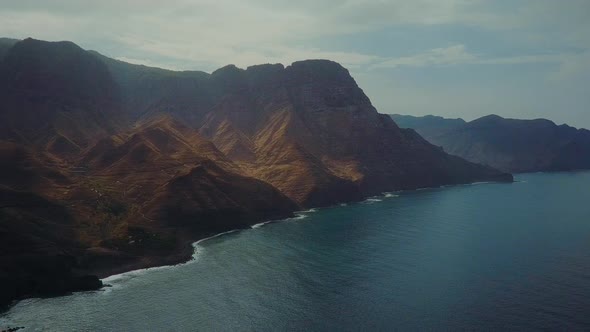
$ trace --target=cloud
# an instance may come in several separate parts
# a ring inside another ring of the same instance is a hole
[[[464,45],[454,45],[444,48],[435,48],[423,53],[410,56],[394,58],[389,59],[373,65],[371,67],[372,69],[383,68],[393,68],[405,66],[414,67],[434,66],[443,65],[451,65],[469,63],[476,61],[478,57],[467,52]]]
[[[559,69],[551,78],[555,80],[562,80],[575,78],[578,79],[588,79],[590,76],[590,50],[582,53],[573,55],[566,56],[560,64]]]
[[[585,91],[590,75],[590,0],[507,0],[252,0],[51,0],[0,0],[0,36],[19,38],[31,37],[48,40],[71,40],[82,46],[125,61],[172,69],[212,71],[229,63],[242,67],[262,63],[290,63],[297,60],[316,58],[332,59],[348,67],[381,109],[395,104],[411,106],[416,112],[431,113],[430,105],[449,104],[442,115],[466,116],[453,114],[462,100],[470,100],[462,107],[464,113],[485,104],[489,112],[498,95],[502,95],[502,109],[508,112],[511,104],[517,109],[528,109],[532,115],[534,108],[554,106],[558,100],[567,102],[572,113],[587,114],[587,106],[590,102]],[[431,71],[427,77],[418,70],[396,70],[402,68],[423,68],[444,67],[466,73],[461,66],[478,66],[470,75],[469,84],[451,70]],[[390,90],[397,78],[406,87],[393,98]],[[426,96],[441,96],[434,102],[419,102]],[[495,70],[494,66],[511,66],[509,70]],[[389,77],[378,85],[380,75]],[[534,71],[526,64],[536,64]],[[585,119],[590,127],[590,114]],[[535,99],[537,103],[529,103],[529,99]],[[536,92],[527,94],[526,89]]]
[[[215,69],[222,65],[231,63],[243,68],[254,64],[267,63],[282,63],[287,65],[298,60],[314,58],[319,59],[330,59],[338,62],[349,68],[356,68],[380,59],[380,57],[374,55],[352,52],[325,51],[320,49],[281,45],[257,45],[253,47],[248,46],[222,47],[218,45],[210,45],[204,49],[199,44],[181,43],[141,39],[136,36],[122,36],[116,41],[142,53],[157,55],[160,59],[159,66],[166,68],[178,68],[178,66],[167,64],[166,59],[173,59],[177,62],[183,63],[190,67]],[[135,58],[129,57],[118,57],[122,58],[129,58],[139,61]]]
[[[547,54],[523,55],[504,57],[492,57],[471,53],[466,49],[465,45],[458,44],[443,48],[435,48],[422,53],[403,57],[391,58],[371,65],[370,69],[394,68],[403,67],[427,67],[440,66],[463,65],[500,65],[533,64],[538,63],[557,64],[561,66],[560,72],[564,74],[576,72],[579,68],[587,66],[590,62],[588,59],[588,53],[584,53],[580,55],[574,54]]]
[[[519,0],[508,3],[488,0],[325,0],[321,1],[255,0],[170,0],[166,1],[142,0],[118,1],[58,0],[50,1],[24,0],[14,1],[0,0],[0,35],[24,38],[30,36],[51,40],[68,39],[97,50],[107,49],[107,54],[115,57],[144,58],[152,63],[160,62],[168,67],[175,60],[177,65],[198,66],[210,69],[229,63],[244,65],[262,62],[288,62],[294,59],[331,57],[350,66],[368,65],[379,61],[379,57],[387,58],[387,54],[372,54],[344,49],[335,50],[318,45],[311,46],[309,41],[389,29],[393,31],[400,26],[430,26],[434,29],[441,25],[457,25],[503,31],[507,36],[523,34],[527,43],[543,45],[561,45],[585,47],[590,44],[590,21],[587,16],[590,2],[583,0],[571,0],[557,3],[551,0]],[[391,59],[389,66],[410,65],[414,63],[449,64],[469,61],[472,55],[452,46],[445,48],[434,48],[420,59],[408,58]]]
[[[141,58],[136,58],[121,56],[123,57],[116,57],[115,59],[125,62],[138,65],[142,65],[150,67],[156,67],[164,69],[176,71],[180,71],[184,70],[184,68],[180,68],[170,63],[165,63],[158,61],[153,61],[149,59]]]

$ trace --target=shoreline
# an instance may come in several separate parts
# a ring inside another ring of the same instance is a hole
[[[170,260],[165,257],[162,261],[169,263],[159,264],[155,262],[152,264],[131,269],[124,270],[113,274],[99,275],[100,280],[104,283],[114,279],[130,274],[138,274],[152,270],[178,267],[182,265],[189,264],[193,262],[197,262],[198,257],[197,246],[201,243],[219,237],[233,233],[251,229],[257,229],[267,225],[292,220],[301,220],[307,218],[308,214],[316,212],[320,209],[326,208],[341,207],[349,206],[351,204],[369,204],[381,202],[385,199],[398,198],[403,192],[418,192],[426,190],[443,189],[465,186],[492,184],[515,183],[520,181],[513,180],[512,182],[498,181],[482,181],[467,183],[462,183],[432,187],[425,187],[410,189],[387,191],[383,192],[378,195],[367,196],[362,200],[350,202],[341,202],[333,205],[322,207],[317,207],[293,212],[294,216],[290,217],[269,220],[252,224],[248,227],[232,229],[204,237],[193,241],[189,241],[189,246],[191,249],[190,255],[184,259],[174,260]],[[104,286],[96,291],[102,290],[110,285],[104,284]]]
[[[106,277],[100,279],[104,285],[100,290],[111,285],[103,283],[107,282],[111,282],[123,277],[127,275],[140,274],[153,270],[157,270],[176,267],[179,266],[189,264],[192,262],[196,262],[198,258],[198,254],[197,247],[200,243],[208,240],[226,235],[232,233],[247,229],[248,228],[242,229],[235,229],[228,231],[223,232],[207,237],[198,240],[192,243],[192,253],[191,257],[187,260],[174,264],[159,265],[136,269],[127,271],[120,273],[110,275]]]
[[[191,242],[190,247],[192,250],[189,258],[175,263],[154,265],[152,266],[140,267],[136,269],[127,270],[119,273],[110,274],[100,278],[104,285],[98,291],[110,286],[110,285],[103,283],[111,281],[129,274],[138,274],[146,271],[159,269],[172,268],[198,261],[198,253],[197,248],[199,244],[215,238],[242,231],[252,229],[257,229],[269,224],[292,220],[301,220],[307,218],[307,214],[317,212],[318,208],[310,208],[312,209],[298,211],[294,212],[295,217],[291,217],[269,220],[251,225],[248,227],[242,228],[238,228],[214,234]]]
[[[363,196],[363,199],[356,201],[342,202],[328,206],[316,207],[305,210],[294,211],[289,216],[260,222],[252,223],[244,227],[232,229],[217,233],[193,237],[188,236],[183,239],[178,251],[172,254],[164,256],[144,256],[135,261],[110,267],[104,267],[91,272],[91,274],[97,277],[104,285],[98,289],[86,290],[84,291],[89,292],[103,291],[111,286],[107,283],[118,278],[122,278],[126,275],[141,274],[146,271],[157,269],[162,269],[171,268],[197,261],[198,258],[196,249],[199,243],[228,234],[249,229],[256,229],[271,223],[276,223],[289,220],[298,220],[306,218],[306,214],[316,212],[319,208],[340,207],[347,206],[354,203],[373,203],[388,198],[395,198],[399,196],[398,194],[405,192],[415,192],[428,189],[439,189],[476,184],[493,184],[512,183],[517,182],[512,179],[512,181],[477,181],[466,183],[459,183],[426,187],[422,187],[385,191],[376,194]],[[39,297],[26,297],[17,300],[0,311],[0,316],[5,313],[11,310],[19,301],[31,298],[41,298]],[[71,295],[81,291],[73,291],[67,293],[49,297],[58,297]]]

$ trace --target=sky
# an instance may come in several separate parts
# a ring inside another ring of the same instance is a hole
[[[201,70],[209,72],[230,63],[243,68],[260,63],[281,63],[288,65],[294,61],[308,59],[329,59],[339,62],[347,68],[380,112],[419,115],[431,114],[469,120],[492,113],[511,118],[548,118],[559,124],[566,123],[576,127],[590,128],[590,0],[261,0],[105,0],[97,1],[75,0],[0,0],[0,36],[22,39],[28,37],[47,40],[70,40],[81,46],[124,61],[179,70]]]

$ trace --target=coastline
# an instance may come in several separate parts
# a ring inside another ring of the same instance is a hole
[[[230,234],[250,229],[257,229],[272,223],[278,223],[291,220],[299,220],[307,218],[307,214],[317,212],[317,208],[313,208],[294,212],[294,216],[290,217],[269,220],[253,224],[248,227],[232,229],[194,240],[195,241],[189,241],[190,245],[190,254],[186,259],[186,253],[184,253],[177,259],[171,258],[170,263],[158,264],[155,259],[152,264],[144,266],[139,266],[138,268],[125,270],[124,271],[104,276],[98,276],[104,285],[101,289],[110,286],[103,283],[108,282],[129,274],[140,273],[146,271],[179,266],[196,262],[198,258],[197,248],[199,244],[209,240]],[[169,260],[164,259],[165,262]]]
[[[120,273],[110,275],[100,279],[104,285],[101,289],[111,286],[108,283],[119,279],[128,275],[139,274],[150,271],[171,268],[182,265],[189,264],[192,262],[196,262],[198,257],[197,246],[202,242],[228,234],[237,232],[246,229],[235,229],[223,232],[207,237],[198,240],[192,243],[192,252],[191,257],[187,260],[174,264],[157,265],[148,267],[131,270]],[[108,284],[104,284],[105,282]]]
[[[477,181],[465,183],[459,183],[426,187],[409,188],[397,190],[385,191],[378,193],[368,194],[361,199],[356,201],[340,202],[334,205],[313,207],[306,210],[295,211],[290,214],[264,221],[257,220],[249,222],[242,227],[226,230],[221,232],[192,236],[188,235],[182,238],[177,251],[171,254],[163,256],[158,255],[142,256],[137,260],[122,264],[114,264],[110,266],[95,269],[90,274],[95,276],[102,282],[102,286],[98,288],[70,291],[63,294],[57,294],[49,297],[57,297],[70,295],[77,292],[84,291],[99,291],[109,287],[108,282],[127,275],[132,274],[142,273],[151,269],[160,269],[169,268],[190,263],[196,261],[197,255],[196,248],[199,243],[228,234],[249,229],[256,229],[268,224],[291,220],[305,219],[307,213],[312,213],[316,211],[320,208],[339,207],[348,205],[352,203],[360,203],[371,204],[386,198],[394,198],[399,196],[398,193],[409,192],[430,189],[435,189],[467,185],[476,184],[509,183],[515,182],[512,177],[512,181],[499,180],[493,181]],[[30,296],[16,299],[6,307],[0,309],[0,315],[8,311],[17,303],[22,300],[29,298],[39,298]]]
[[[309,213],[313,213],[323,208],[342,207],[355,203],[360,204],[370,204],[383,201],[385,199],[398,198],[402,192],[417,192],[425,190],[441,189],[464,186],[491,184],[512,183],[519,182],[514,180],[510,182],[504,181],[479,181],[467,183],[461,183],[428,187],[423,187],[411,189],[396,190],[383,192],[378,195],[365,196],[362,200],[349,202],[342,202],[332,205],[320,207],[315,207],[305,210],[294,211],[292,216],[264,221],[250,224],[249,227],[237,228],[205,236],[192,241],[187,241],[183,246],[184,248],[188,244],[189,253],[183,251],[182,255],[172,255],[172,257],[167,256],[159,261],[164,263],[158,263],[157,259],[144,266],[138,265],[138,267],[129,269],[122,268],[122,271],[105,275],[99,275],[100,281],[106,282],[129,274],[140,273],[151,270],[166,268],[171,268],[196,262],[198,258],[197,246],[206,241],[226,235],[250,229],[257,229],[270,224],[293,220],[301,220],[307,218]],[[101,289],[110,286],[106,283]]]
[[[352,204],[345,208],[334,207],[322,208],[305,219],[267,225],[256,230],[231,233],[200,242],[196,250],[197,259],[182,266],[140,271],[104,282],[113,285],[98,292],[86,292],[56,299],[29,299],[21,301],[0,319],[6,324],[36,329],[66,330],[74,326],[89,330],[112,329],[139,330],[151,326],[161,330],[173,325],[185,328],[204,325],[218,329],[237,329],[244,326],[243,316],[254,322],[250,328],[275,329],[278,321],[287,329],[294,312],[307,319],[297,321],[303,330],[311,319],[318,326],[324,326],[327,317],[334,321],[328,327],[345,328],[358,321],[358,329],[371,328],[372,321],[363,319],[375,314],[374,303],[379,303],[379,313],[388,317],[383,326],[408,321],[419,329],[425,317],[440,317],[438,325],[448,323],[448,317],[439,313],[443,302],[453,307],[461,297],[461,309],[470,314],[469,323],[478,322],[483,312],[493,318],[488,308],[497,304],[487,289],[479,289],[491,272],[504,279],[518,292],[519,297],[509,297],[517,307],[522,301],[548,304],[549,312],[541,315],[550,321],[556,317],[550,314],[566,307],[586,318],[578,309],[587,297],[580,293],[585,281],[578,277],[589,270],[582,265],[577,269],[563,269],[564,252],[569,263],[584,262],[586,256],[578,248],[590,245],[585,239],[590,229],[579,217],[590,213],[576,185],[590,182],[590,173],[576,175],[530,174],[517,176],[515,184],[466,185],[414,192],[400,192],[398,198],[385,199],[372,205]],[[410,317],[389,307],[392,298],[410,308],[416,303],[416,295],[410,290],[423,288],[428,297],[440,300],[441,306],[418,306],[416,316]],[[433,271],[448,271],[449,265],[460,271],[467,263],[471,263],[469,273],[432,279]],[[345,302],[359,314],[340,325],[341,307],[333,305]],[[566,289],[576,302],[563,297],[563,283],[550,283],[563,277],[578,287]],[[537,237],[531,238],[529,230],[537,226],[544,228],[542,238],[552,239],[549,247]],[[536,278],[533,290],[521,276],[540,275],[549,270],[551,278]],[[511,248],[500,252],[503,256],[489,261],[489,249],[499,245]],[[491,291],[501,297],[506,295],[504,284],[493,284]],[[482,291],[477,299],[477,312],[472,312],[473,289]],[[552,300],[544,303],[547,294],[540,292],[550,285]],[[512,311],[502,311],[507,324],[512,324]],[[562,211],[575,211],[565,220],[558,219]],[[507,238],[504,229],[512,229],[518,238]],[[522,309],[536,317],[536,305]],[[532,265],[527,263],[531,251],[536,255]],[[466,239],[465,246],[457,246],[457,239]],[[467,320],[460,316],[457,321],[462,326]],[[324,294],[318,306],[317,294]],[[569,316],[560,317],[566,325]],[[534,323],[542,329],[544,321]],[[477,253],[478,260],[473,260],[472,253]],[[410,292],[400,292],[397,285]],[[492,209],[501,205],[506,209]],[[433,281],[425,286],[424,280]]]

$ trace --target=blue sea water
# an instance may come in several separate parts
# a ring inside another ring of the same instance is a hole
[[[518,175],[514,184],[480,184],[395,193],[358,203],[303,213],[297,218],[218,236],[195,245],[195,260],[180,266],[137,271],[109,278],[105,282],[113,286],[103,290],[50,299],[23,300],[0,318],[0,326],[25,326],[27,331],[182,331],[209,330],[245,331],[314,330],[337,331],[372,330],[590,330],[590,172],[567,173]]]

